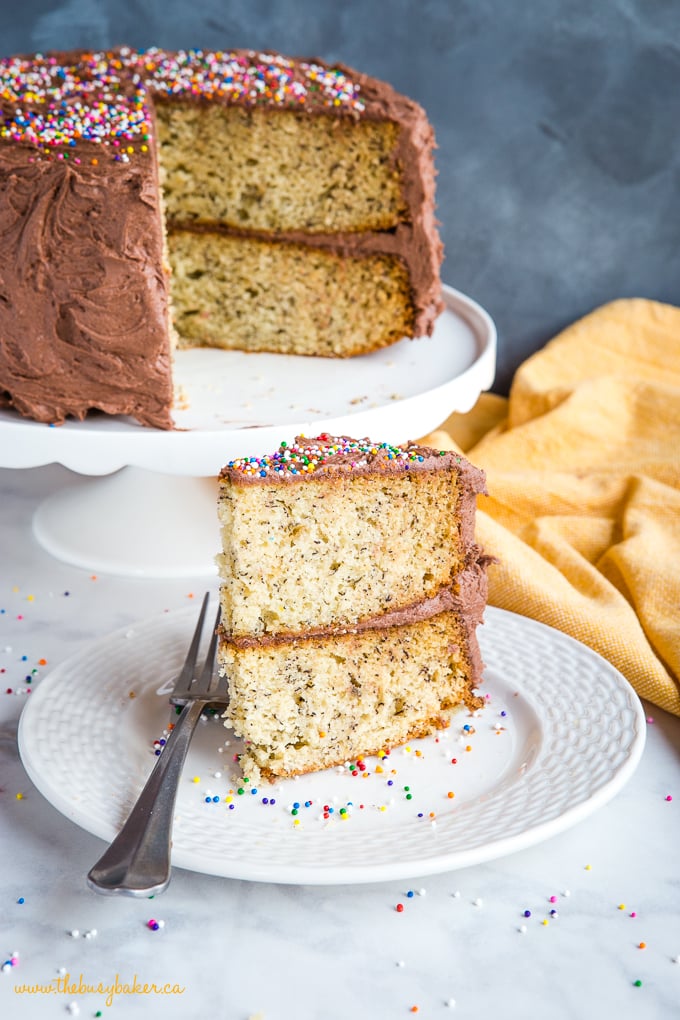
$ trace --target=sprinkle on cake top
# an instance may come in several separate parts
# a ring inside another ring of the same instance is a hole
[[[446,451],[438,451],[412,443],[401,446],[394,446],[384,442],[374,442],[365,438],[359,440],[322,434],[313,438],[298,436],[293,444],[282,443],[275,453],[258,457],[248,457],[232,460],[222,469],[221,477],[229,477],[236,482],[267,480],[291,480],[315,474],[356,473],[366,471],[393,471],[409,470],[413,467],[430,467],[436,461],[443,467],[440,457],[460,463],[461,458]]]
[[[305,61],[293,61],[282,56],[250,51],[213,51],[193,50],[168,52],[154,48],[143,51],[122,48],[116,51],[55,56],[15,57],[0,59],[0,140],[32,144],[41,149],[73,148],[83,141],[113,146],[120,161],[127,162],[135,148],[125,143],[136,142],[145,150],[152,124],[148,96],[193,97],[251,106],[264,105],[285,108],[304,108],[306,104],[342,112],[360,113],[366,108],[359,98],[360,87],[343,70]]]

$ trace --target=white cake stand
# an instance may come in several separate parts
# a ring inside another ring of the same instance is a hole
[[[216,475],[227,460],[242,456],[264,454],[299,435],[314,436],[324,431],[339,435],[366,436],[396,444],[425,435],[455,411],[466,412],[494,381],[497,333],[492,319],[479,305],[453,288],[443,287],[445,309],[431,338],[406,340],[373,354],[343,361],[202,349],[177,352],[175,373],[181,387],[183,408],[175,410],[176,431],[148,429],[125,417],[93,416],[55,428],[27,420],[10,411],[0,411],[0,467],[29,468],[57,462],[84,476],[79,482],[48,497],[37,510],[33,522],[36,538],[54,557],[88,570],[137,577],[192,577],[215,574],[214,557],[219,541],[216,513]]]

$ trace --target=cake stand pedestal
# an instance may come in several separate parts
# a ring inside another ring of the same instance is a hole
[[[174,432],[145,428],[124,417],[92,415],[85,420],[54,427],[23,419],[11,411],[0,411],[0,467],[29,468],[57,463],[83,476],[73,486],[49,495],[34,515],[34,536],[54,557],[87,570],[136,577],[192,577],[216,574],[214,558],[220,546],[216,507],[216,477],[227,460],[269,452],[300,435],[312,437],[322,432],[387,441],[395,445],[421,437],[440,426],[452,412],[470,410],[483,390],[490,389],[495,375],[496,331],[491,317],[476,302],[450,287],[442,287],[445,308],[430,339],[406,340],[370,355],[338,360],[199,349],[176,352],[175,374],[180,394]]]
[[[34,514],[33,528],[36,539],[54,558],[99,573],[158,578],[193,577],[216,573],[214,558],[219,546],[219,532],[216,512],[217,488],[216,478],[192,478],[158,473],[135,467],[126,467],[112,475],[99,478],[85,478],[47,498]]]

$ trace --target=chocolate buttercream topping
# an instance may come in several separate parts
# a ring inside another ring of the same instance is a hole
[[[192,50],[168,51],[156,48],[138,51],[125,46],[105,52],[75,51],[11,57],[0,60],[0,99],[7,112],[0,129],[0,137],[52,151],[90,141],[111,147],[111,158],[128,153],[127,147],[121,148],[121,139],[127,142],[147,141],[152,127],[151,107],[155,98],[184,99],[239,105],[332,112],[337,115],[380,116],[381,86],[362,99],[360,78],[368,84],[371,80],[339,67],[331,67],[321,61],[298,59],[249,50],[216,51]]]
[[[154,101],[191,101],[331,114],[340,117],[386,119],[421,128],[425,113],[418,104],[383,82],[342,65],[332,66],[317,58],[291,57],[251,50],[212,51],[198,49],[171,51],[154,48],[139,50],[122,47],[105,51],[62,51],[0,59],[0,102],[7,113],[0,127],[0,139],[29,144],[46,151],[58,151],[90,141],[109,149],[111,158],[130,152],[121,142],[147,141],[153,124],[152,109]],[[432,143],[431,132],[425,131],[417,141]]]
[[[158,198],[152,165],[102,168],[63,166],[47,160],[28,163],[20,149],[4,146],[0,151],[0,224],[0,403],[11,403],[18,411],[39,421],[62,422],[66,412],[80,419],[93,407],[111,413],[135,415],[143,424],[172,428],[169,410],[172,398],[167,327],[166,283],[162,269],[162,239],[159,229]]]
[[[232,460],[223,467],[220,477],[237,485],[305,482],[312,476],[316,478],[333,478],[339,475],[394,474],[410,471],[456,470],[462,490],[470,494],[486,493],[484,472],[470,463],[465,457],[452,451],[441,451],[412,442],[397,446],[365,438],[359,439],[322,433],[315,437],[298,436],[293,444],[282,443],[274,453]]]

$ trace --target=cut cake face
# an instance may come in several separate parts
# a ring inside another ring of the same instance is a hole
[[[475,631],[486,603],[486,560],[474,543],[475,496],[484,490],[484,474],[456,454],[410,444],[400,447],[324,434],[313,439],[300,438],[267,457],[237,460],[224,467],[220,479],[219,514],[222,531],[222,554],[217,558],[221,580],[222,626],[219,660],[231,686],[226,721],[247,744],[241,766],[255,778],[291,775],[334,765],[423,735],[448,724],[448,711],[458,704],[479,705],[475,691],[482,671]]]

